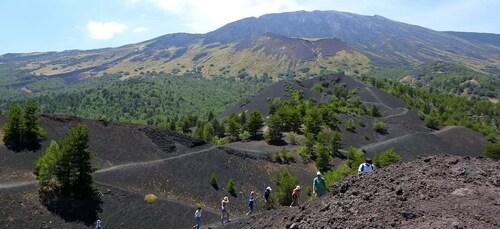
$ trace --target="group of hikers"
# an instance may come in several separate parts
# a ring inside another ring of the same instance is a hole
[[[313,180],[312,191],[316,198],[319,198],[325,195],[327,191],[326,183],[320,171],[318,171],[315,178]],[[229,204],[229,199],[226,195],[221,202],[221,221],[223,225],[225,221],[226,222],[230,222],[228,206]],[[371,159],[367,158],[364,163],[360,164],[358,170],[358,174],[367,173],[375,170],[375,167],[372,163]],[[289,207],[298,206],[298,201],[300,196],[301,188],[298,184],[292,191],[291,196],[292,201]],[[198,206],[196,211],[194,215],[195,219],[195,224],[194,228],[199,229],[201,225],[202,207]],[[255,192],[251,190],[248,201],[248,206],[249,210],[246,215],[252,214],[254,208],[255,196]],[[272,190],[272,187],[267,187],[264,192],[263,196],[263,200],[266,204],[270,202],[270,194]],[[96,225],[96,229],[102,229],[101,220],[97,220]]]
[[[325,181],[320,171],[318,171],[315,178],[313,180],[313,193],[317,199],[325,195],[327,191],[327,186]],[[231,221],[229,217],[229,211],[228,209],[229,199],[226,195],[221,202],[221,223],[223,224]],[[375,166],[373,165],[371,159],[367,158],[364,163],[361,163],[358,168],[358,174],[361,174],[373,171],[375,170]],[[298,206],[298,200],[300,195],[301,189],[300,185],[298,185],[292,190],[291,197],[292,201],[289,207]],[[253,212],[255,199],[255,192],[251,190],[248,201],[248,206],[249,210],[245,215],[249,215]],[[195,219],[196,225],[193,227],[196,229],[200,229],[201,220],[201,216],[202,208],[198,207],[195,213]],[[271,187],[267,187],[264,193],[264,197],[263,201],[269,204],[270,200],[270,194],[272,190]]]

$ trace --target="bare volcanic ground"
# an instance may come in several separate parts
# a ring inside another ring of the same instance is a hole
[[[439,155],[419,159],[414,161],[392,165],[368,174],[349,178],[332,186],[331,191],[327,196],[302,205],[296,208],[284,208],[226,226],[226,228],[500,228],[500,162],[481,158],[475,158],[444,155]]]
[[[147,204],[143,202],[144,195],[139,193],[131,192],[118,187],[114,187],[103,184],[98,184],[97,188],[104,193],[101,198],[102,204],[96,204],[89,208],[90,204],[71,202],[66,203],[65,207],[60,207],[59,213],[50,212],[47,208],[40,203],[36,189],[34,185],[1,190],[0,195],[0,228],[21,228],[25,229],[34,228],[92,228],[95,221],[95,213],[98,213],[98,218],[102,220],[104,228],[189,228],[193,226],[193,215],[196,209],[194,205],[172,200],[165,199],[160,197],[154,204]],[[213,222],[218,220],[219,213],[205,209],[203,213],[203,222]]]

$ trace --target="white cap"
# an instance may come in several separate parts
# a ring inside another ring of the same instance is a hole
[[[268,190],[272,190],[271,187],[267,187],[266,189]]]
[[[319,170],[317,173],[317,176],[321,176],[321,172]]]

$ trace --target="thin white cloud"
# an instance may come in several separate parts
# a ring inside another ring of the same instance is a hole
[[[117,34],[124,32],[127,28],[127,26],[123,24],[116,22],[97,22],[91,21],[87,23],[87,29],[92,39],[101,40],[108,40],[112,38]]]
[[[233,0],[213,0],[209,1],[189,0],[143,0],[154,4],[158,7],[179,17],[185,25],[192,31],[189,32],[207,32],[215,29],[229,22],[237,20],[245,17],[258,16],[268,13],[272,13],[298,10],[302,9],[297,2],[297,0],[241,0],[237,1]]]
[[[138,33],[147,32],[148,30],[147,28],[143,27],[137,27],[132,30],[134,33]]]

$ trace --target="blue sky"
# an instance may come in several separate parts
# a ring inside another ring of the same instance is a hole
[[[73,49],[89,49],[118,46],[142,41],[166,34],[178,32],[203,33],[211,31],[229,22],[251,16],[258,16],[269,13],[303,10],[334,10],[369,15],[377,14],[393,20],[414,24],[440,31],[445,30],[495,33],[500,34],[500,1],[496,0],[387,0],[0,0],[0,54],[11,53],[45,51],[59,51]]]

